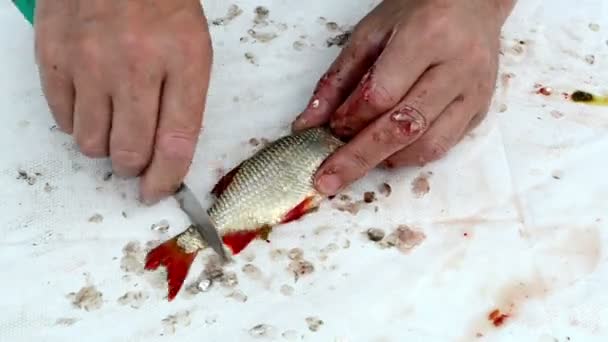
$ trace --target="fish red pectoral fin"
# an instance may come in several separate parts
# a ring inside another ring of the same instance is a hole
[[[314,197],[310,196],[305,199],[299,204],[287,213],[282,219],[281,223],[286,223],[294,221],[300,218],[311,211],[316,208],[316,203],[315,205]]]
[[[155,270],[160,266],[164,266],[167,272],[168,290],[168,301],[173,300],[181,288],[187,275],[193,261],[198,252],[188,253],[178,245],[176,236],[174,238],[165,242],[151,250],[146,256],[145,267],[146,270]]]
[[[233,181],[234,177],[239,170],[242,164],[239,164],[234,168],[228,172],[228,173],[221,177],[217,183],[216,183],[211,192],[214,196],[219,197],[231,183]]]

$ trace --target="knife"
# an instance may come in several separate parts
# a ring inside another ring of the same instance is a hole
[[[190,188],[184,183],[182,183],[174,195],[183,211],[187,214],[197,230],[208,244],[222,259],[222,261],[228,261],[228,258],[224,249],[222,241],[217,230],[211,222],[206,210],[204,210],[202,206]]]

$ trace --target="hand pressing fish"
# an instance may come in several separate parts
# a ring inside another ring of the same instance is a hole
[[[215,200],[207,212],[212,225],[217,229],[222,240],[225,250],[234,255],[238,254],[256,238],[266,239],[273,227],[299,219],[319,205],[323,197],[313,186],[313,176],[325,159],[344,143],[333,136],[325,128],[311,128],[279,139],[271,143],[241,163],[219,180],[212,190]],[[146,270],[156,270],[160,265],[166,268],[169,291],[168,300],[173,300],[182,286],[192,263],[198,252],[209,246],[195,227],[191,226],[185,231],[158,246],[148,253],[145,266]]]

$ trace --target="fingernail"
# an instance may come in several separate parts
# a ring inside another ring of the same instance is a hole
[[[128,172],[130,171],[126,168],[115,165],[113,165],[112,170],[113,168],[113,173],[118,177],[124,179],[126,179],[134,177],[133,172]]]
[[[295,131],[297,131],[301,129],[306,126],[307,121],[305,116],[303,112],[302,114],[301,114],[297,117],[296,118],[292,124],[292,129]]]
[[[339,176],[333,174],[327,175],[327,174],[320,177],[317,183],[317,186],[320,191],[325,194],[332,195],[338,192],[342,186],[342,182]]]
[[[140,202],[147,206],[151,206],[159,202],[159,200],[157,199],[140,196]]]
[[[148,195],[142,192],[140,195],[139,200],[140,198],[140,202],[147,206],[150,206],[156,204],[159,200],[159,199]]]
[[[304,112],[297,116],[292,125],[292,129],[297,131],[298,130],[303,129],[308,127],[312,117],[314,122],[315,113],[320,113],[322,109],[324,102],[317,97],[313,97],[309,102]]]
[[[140,200],[143,204],[147,206],[151,206],[156,204],[162,200],[163,198],[167,197],[171,194],[166,192],[160,193],[151,193],[147,191],[143,190],[142,190],[140,194]]]

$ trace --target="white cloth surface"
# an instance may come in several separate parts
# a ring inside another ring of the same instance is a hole
[[[143,246],[149,241],[166,239],[182,231],[189,222],[172,198],[149,208],[137,203],[137,180],[102,179],[110,169],[108,160],[90,160],[80,154],[70,137],[50,129],[54,123],[42,95],[33,56],[33,30],[8,1],[0,5],[0,118],[0,271],[0,341],[64,341],[73,337],[91,341],[246,341],[250,340],[361,341],[540,341],[606,341],[608,337],[608,257],[608,179],[608,108],[567,102],[560,93],[581,89],[600,94],[608,92],[608,2],[597,0],[520,1],[505,28],[497,92],[487,119],[442,160],[424,167],[389,172],[376,170],[347,191],[355,200],[385,181],[392,185],[391,197],[382,196],[355,215],[332,208],[331,202],[304,219],[273,230],[270,244],[256,240],[229,268],[238,274],[238,289],[248,297],[245,303],[227,295],[226,290],[216,286],[207,292],[188,297],[183,289],[173,303],[165,301],[166,289],[158,286],[158,274],[128,274],[122,269],[123,247],[134,240]],[[211,26],[216,54],[203,132],[187,181],[207,204],[206,194],[217,179],[217,168],[228,169],[253,152],[247,141],[252,137],[273,139],[288,132],[289,123],[307,102],[315,83],[339,51],[325,46],[325,39],[332,35],[319,20],[320,15],[341,25],[353,25],[374,5],[369,1],[241,1],[236,2],[244,12],[225,26]],[[401,223],[423,232],[427,238],[408,253],[376,247],[363,233],[372,226],[389,232]],[[253,24],[253,9],[260,4],[270,8],[270,19],[286,24],[285,31],[273,24],[259,31],[279,33],[277,38],[267,43],[238,41]],[[305,258],[315,265],[314,272],[297,280],[287,271],[288,257],[271,258],[271,250],[303,248]],[[101,305],[88,311],[73,305],[68,295],[90,284],[103,294]],[[410,189],[414,177],[431,170],[429,193],[419,199]],[[224,16],[231,2],[213,1],[205,5],[209,20]],[[117,299],[129,291],[142,291],[145,299],[137,309]],[[510,315],[502,326],[494,327],[486,316],[495,308]],[[240,268],[251,260],[262,272],[261,280],[246,276]],[[185,284],[195,279],[203,268],[204,257],[199,255]],[[266,337],[253,338],[250,329],[261,323],[271,327]],[[150,230],[150,225],[166,219],[171,227],[167,233]],[[324,322],[317,331],[310,331],[306,317],[316,317]],[[553,88],[552,96],[536,95],[536,83]],[[319,252],[334,242],[339,247],[323,260]],[[18,178],[19,169],[34,177],[31,182]],[[284,284],[294,287],[290,297],[280,293]],[[96,212],[104,217],[100,223],[88,221]],[[245,51],[255,55],[256,65],[244,58]],[[301,51],[292,46],[297,39],[306,43]],[[165,317],[176,314],[174,329]],[[507,73],[512,74],[508,82],[501,82]]]

